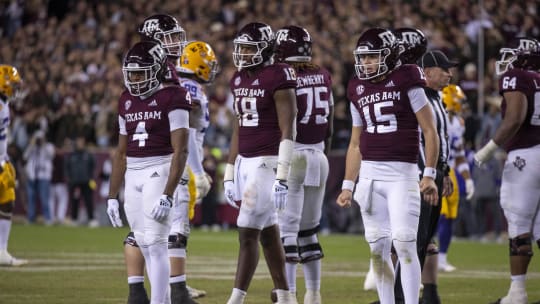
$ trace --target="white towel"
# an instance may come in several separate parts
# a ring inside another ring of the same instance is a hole
[[[317,154],[322,152],[311,149],[302,151],[305,156],[306,162],[306,172],[304,182],[304,186],[320,186],[321,174],[320,161],[319,154]]]

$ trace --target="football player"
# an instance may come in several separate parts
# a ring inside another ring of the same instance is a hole
[[[453,187],[452,194],[443,197],[441,208],[441,217],[438,225],[439,247],[439,252],[438,269],[447,272],[455,271],[455,267],[447,261],[447,252],[451,242],[453,221],[457,218],[459,202],[460,198],[465,195],[467,200],[471,200],[474,194],[474,183],[471,176],[468,162],[465,156],[463,137],[465,130],[465,124],[463,119],[460,115],[461,111],[461,104],[466,98],[464,93],[460,87],[454,84],[451,84],[442,89],[442,98],[446,108],[449,122],[448,129],[449,154],[448,163],[450,170],[449,175],[452,181]],[[465,191],[460,190],[459,184],[465,183]]]
[[[540,96],[540,76],[537,72],[540,68],[540,43],[535,39],[523,37],[517,37],[509,42],[506,46],[500,49],[500,60],[496,62],[496,73],[500,75],[499,84],[500,93],[503,98],[501,109],[503,119],[501,125],[497,129],[493,138],[474,155],[475,164],[481,165],[490,159],[498,148],[502,147],[508,152],[503,171],[500,194],[500,203],[508,224],[511,282],[508,294],[493,303],[510,304],[520,304],[529,303],[525,283],[528,266],[533,255],[532,240],[540,247],[540,169]]]
[[[395,247],[401,266],[401,274],[405,303],[418,303],[420,280],[420,266],[417,253],[416,242],[420,208],[421,193],[427,202],[436,205],[438,198],[437,188],[434,181],[436,174],[436,165],[439,148],[438,139],[431,107],[423,89],[425,82],[423,71],[416,65],[401,65],[399,61],[399,43],[392,31],[382,28],[372,28],[363,32],[358,39],[354,53],[356,75],[349,81],[347,95],[351,103],[351,113],[353,120],[352,134],[346,157],[346,167],[342,190],[337,199],[338,206],[350,207],[353,197],[353,191],[356,185],[354,198],[360,207],[365,228],[365,237],[370,247],[380,303],[394,303],[394,268],[390,257],[392,243]],[[418,184],[419,126],[425,139],[425,167],[422,179]]]
[[[278,303],[296,303],[296,297],[289,292],[285,272],[285,258],[277,224],[277,210],[284,210],[287,200],[289,169],[294,147],[294,122],[297,110],[295,93],[296,81],[295,70],[287,64],[279,63],[273,64],[272,59],[274,44],[274,36],[271,27],[266,24],[254,22],[243,26],[234,39],[233,61],[238,70],[232,76],[230,86],[234,101],[234,108],[237,118],[234,123],[229,152],[224,178],[224,191],[228,203],[239,210],[237,222],[240,246],[234,286],[227,304],[242,304],[244,300],[259,259],[259,242],[262,246],[264,254],[276,291]]]
[[[333,102],[331,75],[327,70],[312,63],[312,37],[306,29],[296,26],[286,26],[276,32],[276,45],[274,59],[278,62],[285,62],[294,68],[297,76],[296,97],[298,112],[296,116],[296,127],[297,133],[288,181],[288,188],[287,204],[284,210],[278,214],[280,233],[286,256],[286,272],[289,289],[291,293],[296,293],[296,272],[298,263],[302,263],[304,274],[306,290],[304,297],[304,304],[321,304],[320,286],[321,280],[321,260],[323,252],[317,236],[321,217],[325,188],[329,170],[328,158],[325,154],[329,152],[333,127]]]
[[[117,199],[122,179],[125,178],[125,199],[124,208],[134,239],[144,257],[141,264],[145,262],[151,286],[151,303],[164,303],[168,298],[170,266],[168,255],[168,237],[171,227],[170,213],[173,206],[173,195],[185,166],[189,133],[189,112],[191,108],[190,94],[180,86],[163,86],[164,77],[167,72],[167,62],[166,53],[157,42],[143,41],[135,44],[128,52],[123,62],[123,71],[126,90],[122,94],[118,103],[119,123],[119,142],[113,160],[108,203],[108,214],[114,226],[123,226],[119,216]],[[129,298],[130,304],[147,300]],[[128,272],[128,282],[132,275]],[[127,256],[125,261],[130,262]]]
[[[169,85],[180,85],[176,73],[176,63],[184,48],[186,41],[186,33],[175,18],[166,14],[156,14],[146,18],[138,27],[138,31],[143,41],[152,41],[160,44],[167,55],[167,68],[164,75],[164,84]],[[170,249],[169,253],[171,261],[171,276],[170,280],[171,296],[173,303],[194,303],[189,296],[195,293],[200,296],[206,294],[205,291],[195,290],[191,293],[186,284],[185,267],[185,244],[184,239],[176,234],[169,235],[169,245]],[[141,299],[147,299],[146,291],[144,288],[144,259],[133,236],[131,231],[124,241],[124,251],[128,276],[129,293],[128,302],[132,299],[137,302]],[[183,173],[178,188],[188,192],[189,178],[189,172],[186,168]],[[175,200],[173,206],[173,212],[172,216],[176,216],[180,213],[177,210],[182,206]],[[149,300],[141,300],[143,303]],[[173,221],[172,226],[176,224]]]
[[[27,265],[28,261],[23,259],[18,259],[10,255],[7,249],[9,236],[11,228],[13,211],[15,200],[15,181],[16,179],[15,170],[9,159],[7,151],[8,145],[8,133],[10,121],[10,116],[9,101],[16,95],[18,90],[22,83],[21,78],[16,68],[10,65],[2,64],[0,67],[0,265],[13,266]]]

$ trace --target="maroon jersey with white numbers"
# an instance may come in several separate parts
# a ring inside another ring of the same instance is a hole
[[[408,92],[412,87],[422,87],[426,85],[423,72],[417,65],[403,65],[390,72],[384,80],[375,83],[367,80],[360,80],[356,76],[349,81],[347,92],[347,97],[360,114],[362,121],[362,133],[360,139],[360,145],[362,160],[377,161],[397,161],[413,163],[418,163],[419,140],[418,123],[416,116],[411,107]]]
[[[179,86],[169,86],[156,91],[154,94],[143,100],[136,96],[132,96],[127,90],[123,92],[119,100],[118,107],[119,116],[125,120],[128,142],[126,155],[129,157],[144,157],[168,155],[173,152],[170,139],[170,126],[168,114],[172,111],[178,109],[191,110],[191,103],[189,93],[183,88]]]
[[[253,71],[251,77],[246,70],[237,71],[233,76],[230,82],[231,91],[234,98],[234,107],[239,123],[238,144],[239,154],[245,157],[251,157],[269,155],[277,155],[281,138],[281,132],[278,121],[275,102],[273,96],[275,91],[292,88],[296,88],[296,77],[294,69],[286,64],[279,63],[262,67]]]
[[[331,91],[332,86],[331,81],[331,77],[328,71],[323,68],[315,70],[307,70],[297,71],[297,78],[296,95],[298,112],[296,121],[297,131],[296,142],[304,144],[314,144],[324,141],[327,135],[328,127],[328,118],[330,105]]]
[[[523,93],[527,98],[527,111],[525,119],[515,135],[504,145],[507,151],[531,147],[540,144],[540,74],[534,71],[530,71],[519,69],[511,69],[503,74],[499,80],[500,95],[502,95],[506,92],[518,91]],[[501,109],[502,117],[504,117],[509,102],[503,98]]]

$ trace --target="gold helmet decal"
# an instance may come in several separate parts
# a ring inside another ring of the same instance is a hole
[[[447,85],[442,91],[442,99],[445,105],[446,110],[450,112],[459,113],[461,112],[461,104],[465,101],[466,97],[462,89],[458,85],[452,84]]]

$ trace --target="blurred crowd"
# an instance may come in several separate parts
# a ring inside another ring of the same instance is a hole
[[[332,151],[343,151],[349,143],[350,117],[345,92],[348,79],[353,75],[354,60],[352,54],[357,37],[364,29],[374,26],[391,28],[410,27],[421,29],[429,40],[428,48],[441,50],[460,63],[453,82],[459,84],[468,96],[462,113],[466,123],[465,142],[469,151],[473,151],[489,139],[500,121],[498,91],[494,65],[499,49],[508,39],[520,35],[540,38],[540,3],[535,1],[485,0],[483,10],[476,1],[454,0],[397,1],[391,0],[322,0],[318,1],[284,0],[277,1],[205,0],[148,1],[142,0],[83,1],[67,0],[12,0],[0,2],[1,21],[0,34],[3,42],[0,46],[0,61],[17,67],[24,80],[25,97],[15,104],[12,131],[12,155],[20,155],[30,143],[36,131],[44,132],[47,140],[60,152],[72,150],[76,137],[83,136],[90,148],[105,151],[116,143],[116,114],[117,100],[124,88],[121,67],[124,52],[138,39],[136,28],[146,16],[156,13],[167,13],[177,18],[187,33],[188,40],[195,39],[210,43],[218,56],[221,70],[214,84],[207,89],[210,99],[211,127],[206,138],[208,165],[215,168],[227,151],[232,116],[228,99],[228,81],[234,69],[232,62],[232,40],[238,28],[249,21],[261,21],[269,24],[275,29],[291,23],[305,27],[313,35],[315,63],[325,67],[332,73],[335,104],[335,130]],[[488,176],[491,182],[479,188],[491,196],[497,193],[500,172],[493,168],[493,172],[476,172],[474,176]],[[500,229],[500,220],[484,219],[481,235],[488,229]],[[480,62],[486,65],[481,80],[478,76]],[[465,234],[477,234],[479,228],[469,228]],[[479,48],[484,50],[479,58]],[[494,206],[493,213],[499,212]]]

